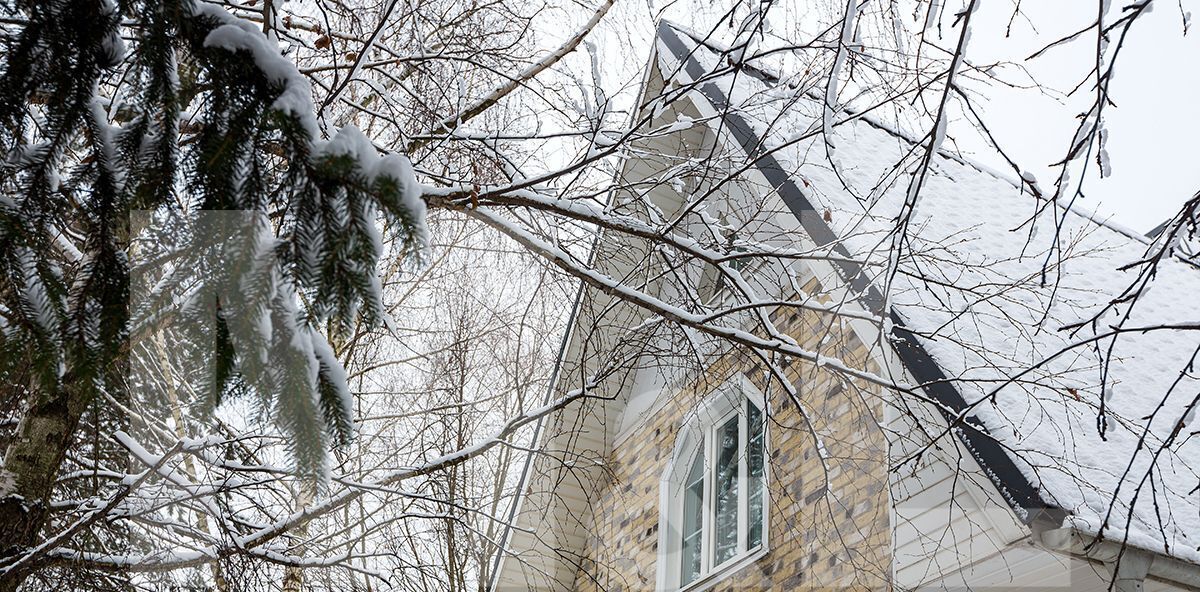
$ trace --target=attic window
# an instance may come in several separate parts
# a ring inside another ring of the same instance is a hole
[[[715,263],[706,263],[698,285],[698,292],[701,302],[706,305],[717,305],[722,296],[728,296],[727,292],[730,288],[730,280]],[[748,250],[738,242],[737,233],[733,232],[728,235],[725,251],[731,255],[744,253]],[[730,269],[739,273],[743,272],[748,269],[749,258],[739,257],[728,260],[725,265]]]
[[[659,590],[678,590],[689,589],[731,573],[752,557],[765,552],[766,533],[765,450],[766,441],[764,403],[756,389],[743,382],[724,386],[690,415],[680,432],[671,461],[663,475],[659,556]]]

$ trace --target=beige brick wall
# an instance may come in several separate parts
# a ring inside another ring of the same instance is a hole
[[[735,351],[716,360],[701,377],[686,386],[617,445],[610,460],[611,477],[593,497],[590,535],[576,576],[575,589],[583,591],[652,591],[656,582],[660,478],[673,449],[680,422],[689,409],[724,381],[742,373],[768,395],[771,418],[768,428],[769,553],[720,581],[710,590],[887,590],[890,571],[890,537],[885,436],[878,426],[882,408],[877,392],[805,362],[783,362],[786,374],[799,391],[799,406],[776,384],[766,388],[762,368],[745,355]],[[827,315],[791,310],[774,312],[773,321],[806,348],[841,357],[857,367],[873,368],[864,345],[845,327]],[[819,455],[814,430],[824,443],[826,455]]]

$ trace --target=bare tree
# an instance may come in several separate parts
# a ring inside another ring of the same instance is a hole
[[[129,45],[85,89],[92,118],[46,142],[56,110],[39,87],[6,96],[22,127],[4,137],[3,221],[22,219],[22,208],[49,194],[62,206],[34,223],[51,249],[36,253],[6,221],[0,235],[14,259],[0,285],[4,352],[26,351],[4,365],[0,523],[20,525],[23,536],[0,552],[0,590],[51,588],[84,578],[97,588],[338,589],[468,590],[485,588],[515,524],[512,503],[533,486],[523,478],[526,459],[547,456],[539,438],[601,409],[636,373],[695,374],[720,356],[741,356],[761,369],[763,385],[797,412],[796,425],[821,423],[786,365],[808,363],[850,385],[843,396],[895,408],[921,427],[912,452],[887,467],[898,473],[950,438],[1005,388],[1063,390],[1094,407],[1101,436],[1112,422],[1145,430],[1121,482],[1155,491],[1155,467],[1180,456],[1197,400],[1180,407],[1175,387],[1157,395],[1173,417],[1139,422],[1109,410],[1109,367],[1127,335],[1195,331],[1194,318],[1142,324],[1135,312],[1164,261],[1195,257],[1196,197],[1129,266],[1137,276],[1117,299],[1097,310],[1056,289],[1069,262],[1100,251],[1070,221],[1086,176],[1107,173],[1104,115],[1114,104],[1110,83],[1127,36],[1155,0],[1114,9],[1099,1],[1095,22],[1052,44],[1095,43],[1087,88],[1095,97],[1064,153],[1054,188],[1044,188],[994,136],[976,101],[982,87],[1016,84],[970,54],[978,2],[806,2],[804,20],[776,2],[716,7],[709,28],[688,39],[695,62],[649,64],[665,83],[642,89],[643,77],[613,80],[601,46],[625,26],[652,36],[646,15],[608,0],[591,4],[512,1],[285,2],[180,2],[242,32],[228,50],[260,71],[268,112],[327,139],[362,168],[393,152],[411,160],[413,189],[429,215],[412,232],[404,212],[369,218],[373,265],[344,266],[328,272],[364,288],[362,302],[310,289],[289,294],[332,354],[318,360],[351,394],[354,437],[302,440],[273,407],[237,399],[213,406],[206,376],[183,355],[190,338],[172,325],[209,270],[174,267],[184,251],[157,250],[173,229],[150,223],[97,247],[91,235],[89,201],[72,196],[124,177],[92,165],[110,133],[118,138],[157,116],[175,151],[212,140],[213,93],[197,49],[222,45],[212,30],[156,65],[170,69],[172,110],[147,115],[136,102],[144,54],[177,42],[146,36],[153,9],[95,3],[116,37],[97,46]],[[967,238],[921,234],[923,199],[953,153],[954,134],[976,134],[994,147],[1033,204],[1016,228],[1039,265],[1016,276],[986,269],[1022,262],[1022,257],[980,262],[959,248]],[[154,316],[126,319],[101,370],[124,377],[72,401],[62,421],[37,423],[49,384],[92,391],[89,383],[46,371],[39,339],[65,350],[83,339],[68,321],[90,314],[65,291],[41,293],[31,276],[56,276],[66,287],[91,278],[90,260],[114,248],[136,263],[113,272],[177,288],[155,292]],[[876,353],[901,338],[953,342],[970,362],[959,374],[916,383],[849,356],[841,333],[851,324],[872,327]],[[789,178],[809,189],[802,167],[821,166],[862,208],[810,210],[813,227],[848,229],[844,236],[804,236],[778,223],[780,189],[754,176],[755,167],[789,158]],[[866,120],[896,141],[895,157],[864,182],[845,160],[848,128]],[[918,284],[959,311],[931,330],[899,324],[892,305]],[[288,177],[308,157],[274,135],[253,145],[272,165],[237,172],[235,185]],[[963,327],[973,313],[999,319],[1017,343],[1041,343],[1043,331],[1064,335],[1055,348],[1005,353]],[[298,236],[288,225],[295,185],[263,185],[261,240]],[[0,31],[11,46],[51,19],[26,1],[0,7]],[[188,182],[175,177],[150,216],[201,213]],[[776,319],[784,313],[818,314],[830,339],[800,344]],[[945,383],[981,394],[957,410],[930,394],[930,385]],[[761,144],[739,145],[729,122],[762,115]],[[1070,461],[1025,455],[1024,463],[1049,474]],[[302,451],[327,450],[320,470],[302,471]],[[582,349],[563,365],[560,336],[569,331]],[[1096,364],[1065,369],[1057,361],[1095,352]],[[743,93],[719,104],[706,92],[722,84]],[[604,458],[573,458],[580,471],[605,470]],[[1066,309],[1083,315],[1064,327],[1043,325]],[[124,219],[136,203],[128,198],[104,213]],[[1112,520],[1133,521],[1114,495]],[[1150,433],[1162,421],[1179,426],[1165,438]],[[86,171],[60,187],[57,171]],[[818,265],[843,276],[811,278]],[[940,424],[912,408],[936,408]],[[228,368],[254,364],[243,352]],[[5,57],[5,80],[19,74]]]

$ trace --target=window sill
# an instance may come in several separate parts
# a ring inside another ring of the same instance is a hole
[[[767,545],[763,544],[757,549],[737,559],[732,560],[725,565],[694,581],[683,587],[677,589],[677,592],[703,592],[710,589],[714,586],[727,579],[744,568],[756,562],[769,552]]]

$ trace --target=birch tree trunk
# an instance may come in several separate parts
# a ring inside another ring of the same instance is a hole
[[[51,393],[43,393],[36,397],[19,424],[16,437],[6,452],[0,482],[0,528],[5,540],[0,550],[0,561],[16,556],[35,543],[46,521],[50,499],[60,467],[70,446],[86,405],[82,390],[76,386],[69,375],[62,379],[63,388]],[[24,568],[0,575],[0,592],[13,592],[29,573]],[[15,380],[3,388],[21,388]]]
[[[181,440],[188,435],[184,425],[184,417],[175,383],[171,362],[161,333],[157,333],[154,342],[159,358],[162,378],[175,426],[175,433]],[[220,562],[212,562],[210,569],[217,592],[229,592],[229,587]],[[216,534],[211,527],[207,516],[201,511],[197,511],[196,524],[198,529],[205,533]],[[188,476],[194,482],[198,482],[194,459],[187,455],[184,459],[184,469]]]
[[[285,568],[282,585],[282,592],[299,592],[303,590],[304,573],[302,567],[292,565]],[[312,484],[302,484],[297,498],[295,510],[300,511],[306,509],[313,499],[315,491]],[[299,540],[303,540],[308,535],[308,525],[305,523],[293,529]],[[297,556],[303,555],[303,545],[301,544],[292,552]]]

